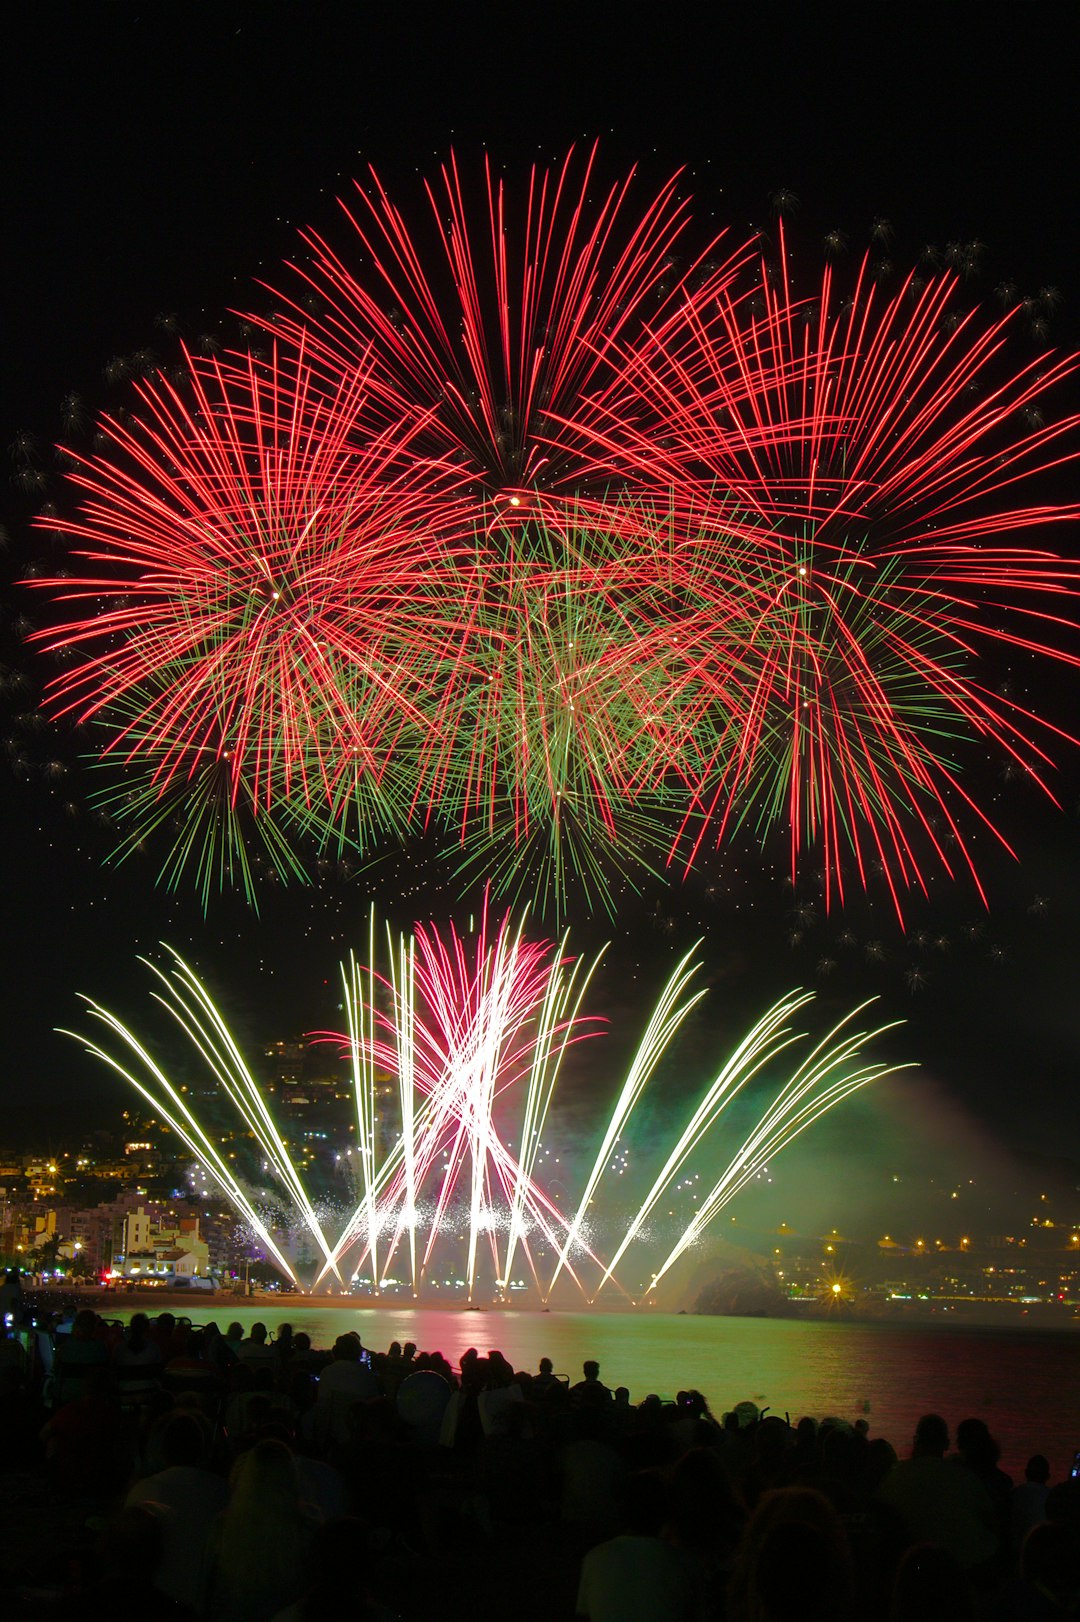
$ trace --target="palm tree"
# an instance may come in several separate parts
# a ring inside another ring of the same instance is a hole
[[[55,1271],[61,1247],[64,1241],[60,1235],[54,1233],[44,1239],[29,1252],[28,1258],[36,1272],[42,1273]]]

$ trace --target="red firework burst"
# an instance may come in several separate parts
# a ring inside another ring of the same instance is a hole
[[[453,155],[441,172],[442,187],[424,186],[435,224],[436,253],[428,257],[373,171],[370,191],[357,184],[357,205],[341,205],[364,252],[342,256],[314,231],[303,234],[313,259],[298,270],[315,295],[314,308],[286,299],[295,314],[274,319],[273,330],[301,341],[330,380],[348,376],[370,355],[373,381],[392,420],[420,415],[425,425],[418,441],[461,468],[479,492],[513,510],[544,492],[577,492],[598,474],[590,428],[594,416],[610,420],[628,356],[660,339],[677,354],[686,310],[729,287],[745,249],[719,258],[719,240],[679,266],[688,205],[676,197],[676,175],[636,212],[630,202],[633,174],[604,191],[596,175],[595,147],[579,166],[572,150],[557,170],[531,169],[524,209],[518,212],[486,161],[482,204],[471,203]]]
[[[851,297],[841,299],[828,269],[815,302],[796,301],[781,231],[778,264],[764,265],[752,300],[726,292],[684,313],[696,340],[691,363],[685,331],[675,353],[660,343],[630,361],[624,381],[643,421],[663,416],[669,426],[662,442],[639,433],[626,410],[613,418],[605,436],[612,473],[635,464],[694,504],[719,489],[761,533],[749,561],[745,653],[759,665],[733,752],[727,734],[693,787],[691,861],[704,840],[746,817],[789,824],[793,869],[810,843],[820,844],[827,882],[843,888],[843,863],[852,858],[864,883],[869,861],[884,870],[899,909],[901,888],[923,882],[917,845],[922,839],[951,871],[946,839],[975,874],[957,819],[963,811],[992,826],[960,781],[951,752],[961,735],[995,744],[1045,787],[1041,720],[994,691],[979,657],[1019,650],[1077,663],[1061,631],[1073,631],[1077,570],[1072,562],[1012,540],[1076,519],[1078,505],[1041,499],[1043,477],[1077,458],[1075,413],[1050,421],[1044,414],[1048,391],[1076,370],[1076,357],[1008,366],[1008,317],[982,328],[974,315],[954,316],[956,278],[906,282],[893,297],[883,296],[864,262]],[[726,581],[714,680],[730,683],[730,595]]]
[[[419,457],[402,473],[402,458],[424,425],[420,415],[403,425],[363,432],[367,378],[357,370],[330,396],[315,390],[302,352],[293,360],[225,365],[188,358],[189,376],[178,386],[161,377],[138,386],[145,417],[134,425],[105,421],[114,455],[85,460],[70,480],[85,494],[79,514],[61,525],[93,568],[72,579],[39,581],[82,616],[37,633],[44,646],[83,655],[52,683],[51,702],[58,711],[113,726],[109,749],[152,769],[161,789],[208,758],[228,760],[232,779],[245,781],[255,806],[281,794],[333,800],[336,782],[361,770],[379,784],[402,726],[431,724],[419,705],[425,659],[443,668],[457,656],[460,615],[445,577],[454,567],[446,536],[459,528],[466,510],[445,467]]]
[[[1040,654],[1073,663],[1075,566],[1022,542],[1077,516],[1076,503],[1047,504],[1034,483],[1077,458],[1076,415],[1052,421],[1044,402],[1076,358],[1009,367],[1008,324],[955,314],[952,277],[883,294],[865,264],[844,300],[828,270],[814,302],[795,299],[786,248],[748,284],[739,257],[675,265],[687,218],[672,181],[634,214],[628,180],[593,198],[594,154],[579,168],[571,154],[556,171],[534,170],[519,213],[488,165],[477,210],[452,159],[427,195],[437,227],[429,261],[376,178],[347,215],[362,250],[355,269],[314,234],[304,278],[317,303],[266,323],[292,359],[191,361],[186,382],[141,384],[142,422],[107,422],[111,453],[80,463],[81,510],[62,524],[84,565],[73,579],[41,582],[77,612],[38,640],[79,656],[52,685],[54,708],[110,728],[107,750],[138,777],[137,832],[183,800],[208,827],[223,797],[247,815],[278,809],[284,827],[359,828],[359,843],[434,820],[453,824],[468,861],[548,862],[558,906],[570,865],[602,891],[608,855],[623,844],[689,864],[738,825],[789,829],[792,870],[820,855],[830,898],[881,869],[899,910],[928,858],[976,872],[964,823],[991,825],[958,771],[964,748],[990,743],[1046,786],[1045,722],[996,691],[995,657]]]

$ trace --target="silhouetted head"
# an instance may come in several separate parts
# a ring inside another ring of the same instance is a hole
[[[913,1450],[914,1455],[920,1457],[942,1457],[948,1448],[949,1442],[948,1428],[944,1419],[936,1414],[930,1414],[922,1417],[917,1424],[914,1437]]]
[[[850,1552],[840,1518],[831,1503],[819,1493],[803,1488],[785,1488],[763,1494],[747,1527],[732,1579],[733,1613],[775,1622],[838,1622],[851,1614],[852,1576]]]
[[[1000,1449],[984,1421],[978,1418],[969,1418],[962,1421],[957,1429],[956,1441],[957,1449],[964,1461],[976,1470],[991,1470],[997,1465],[1000,1455]]]
[[[975,1615],[973,1599],[969,1583],[953,1554],[938,1545],[921,1542],[907,1550],[896,1571],[889,1615],[891,1622],[969,1622]]]
[[[94,1312],[89,1309],[81,1309],[76,1315],[73,1321],[71,1332],[74,1339],[87,1340],[94,1338],[97,1320]]]
[[[192,1414],[180,1412],[169,1418],[161,1437],[161,1453],[167,1465],[173,1467],[196,1467],[201,1464],[204,1450],[204,1435],[198,1419]]]
[[[599,1363],[593,1360],[584,1361],[583,1368],[583,1372],[584,1378],[588,1381],[593,1381],[598,1380],[600,1371]]]
[[[1078,1573],[1074,1538],[1069,1528],[1052,1522],[1045,1522],[1032,1528],[1026,1537],[1021,1554],[1020,1575],[1025,1582],[1052,1596],[1063,1608],[1071,1600],[1077,1585]]]

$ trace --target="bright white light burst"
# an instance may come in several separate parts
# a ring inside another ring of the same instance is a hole
[[[379,968],[374,914],[363,965],[353,955],[342,967],[347,1031],[319,1036],[338,1045],[351,1071],[356,1137],[348,1162],[356,1181],[355,1203],[348,1209],[312,1197],[258,1085],[206,989],[175,950],[167,972],[148,962],[158,986],[153,996],[178,1025],[235,1116],[238,1140],[252,1140],[288,1214],[278,1223],[193,1109],[192,1094],[174,1084],[160,1061],[117,1016],[85,997],[91,1016],[119,1040],[121,1057],[77,1032],[86,1049],[127,1080],[190,1150],[285,1276],[300,1284],[287,1235],[297,1229],[315,1241],[315,1287],[361,1279],[372,1294],[401,1285],[415,1296],[444,1282],[447,1250],[465,1253],[455,1264],[469,1301],[484,1287],[495,1294],[525,1266],[542,1303],[564,1274],[591,1303],[609,1284],[627,1295],[647,1299],[683,1253],[698,1246],[715,1217],[784,1147],[848,1095],[903,1066],[863,1060],[863,1048],[894,1027],[856,1028],[869,1003],[862,1003],[815,1041],[792,1024],[813,1002],[813,993],[795,990],[771,1006],[715,1070],[696,1103],[647,1166],[643,1151],[634,1149],[635,1174],[648,1182],[647,1192],[607,1255],[598,1254],[607,1225],[597,1219],[607,1187],[624,1191],[629,1152],[622,1138],[675,1037],[706,991],[693,988],[696,947],[677,963],[646,1025],[597,1143],[585,1152],[574,1192],[543,1178],[555,1168],[570,1177],[568,1156],[550,1156],[541,1146],[565,1056],[572,1045],[599,1034],[601,1021],[581,1013],[583,998],[600,958],[588,965],[567,955],[567,942],[532,942],[508,914],[492,925],[485,910],[474,936],[418,927],[411,937],[387,938],[385,967]],[[720,1126],[729,1104],[752,1082],[761,1088],[765,1107],[744,1140],[734,1148]],[[690,1221],[666,1238],[657,1207],[694,1189]],[[645,1289],[627,1287],[631,1258]]]

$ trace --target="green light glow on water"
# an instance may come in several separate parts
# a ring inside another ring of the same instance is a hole
[[[868,1418],[872,1436],[885,1435],[904,1457],[918,1417],[927,1412],[941,1412],[954,1432],[959,1421],[974,1414],[984,1418],[1003,1448],[1002,1466],[1019,1479],[1032,1452],[1046,1453],[1056,1479],[1064,1476],[1080,1436],[1080,1406],[1076,1394],[1077,1335],[1067,1330],[1011,1329],[671,1315],[658,1313],[478,1311],[292,1304],[288,1296],[262,1298],[255,1305],[224,1296],[197,1303],[169,1301],[167,1309],[198,1323],[264,1322],[273,1333],[285,1321],[310,1335],[314,1346],[328,1347],[339,1334],[353,1328],[374,1351],[385,1350],[392,1340],[413,1341],[422,1350],[440,1350],[454,1364],[468,1347],[501,1350],[516,1368],[535,1371],[541,1356],[551,1356],[557,1372],[578,1380],[584,1359],[597,1359],[605,1384],[629,1386],[633,1403],[652,1391],[670,1397],[681,1387],[701,1390],[717,1416],[746,1398],[779,1414]],[[103,1316],[128,1319],[131,1307],[111,1313],[106,1301],[99,1308]],[[166,1306],[148,1297],[144,1310],[154,1314]]]

